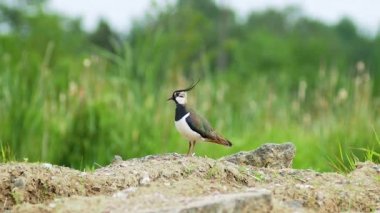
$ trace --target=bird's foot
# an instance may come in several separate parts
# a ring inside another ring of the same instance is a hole
[[[195,153],[190,153],[192,154],[189,153],[185,156],[190,157],[196,156],[195,155]]]

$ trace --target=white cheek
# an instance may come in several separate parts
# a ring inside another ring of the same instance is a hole
[[[186,104],[186,99],[183,97],[176,97],[176,101],[180,104]]]

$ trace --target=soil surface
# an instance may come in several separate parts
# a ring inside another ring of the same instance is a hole
[[[262,204],[261,211],[266,212],[292,212],[296,211],[307,212],[337,212],[348,211],[371,212],[380,210],[380,166],[369,162],[357,165],[357,169],[346,175],[334,173],[321,173],[310,170],[299,170],[288,168],[265,168],[248,165],[240,165],[224,160],[217,160],[198,156],[189,157],[177,154],[165,154],[124,161],[117,157],[113,163],[105,167],[89,172],[84,172],[64,167],[38,163],[12,163],[0,164],[0,211],[22,212],[189,212],[181,210],[183,206],[220,197],[224,195],[253,191],[267,190],[270,201]],[[250,211],[245,208],[240,211]]]

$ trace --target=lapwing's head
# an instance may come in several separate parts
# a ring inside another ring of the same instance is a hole
[[[187,100],[187,92],[193,89],[195,86],[199,81],[199,80],[191,86],[185,89],[178,90],[174,91],[172,95],[168,100],[173,100],[175,103],[183,105],[186,104]]]

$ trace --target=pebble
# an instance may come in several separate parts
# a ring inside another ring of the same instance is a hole
[[[130,187],[121,191],[119,191],[113,194],[112,196],[117,198],[121,198],[125,197],[124,198],[128,197],[129,194],[134,192],[138,189],[135,187]]]
[[[49,163],[43,163],[40,165],[44,168],[49,169],[53,168],[53,165]]]
[[[121,156],[117,155],[115,155],[112,162],[118,162],[123,160]]]
[[[296,184],[295,186],[300,189],[313,189],[314,187],[310,185],[304,184]]]
[[[55,203],[49,203],[49,207],[52,208],[54,208],[58,205]]]
[[[139,181],[140,185],[147,185],[149,184],[151,180],[148,173],[146,172],[145,171]]]
[[[24,178],[20,177],[19,177],[15,179],[14,180],[14,184],[13,182],[14,187],[21,189],[23,189],[25,186],[25,182]]]

